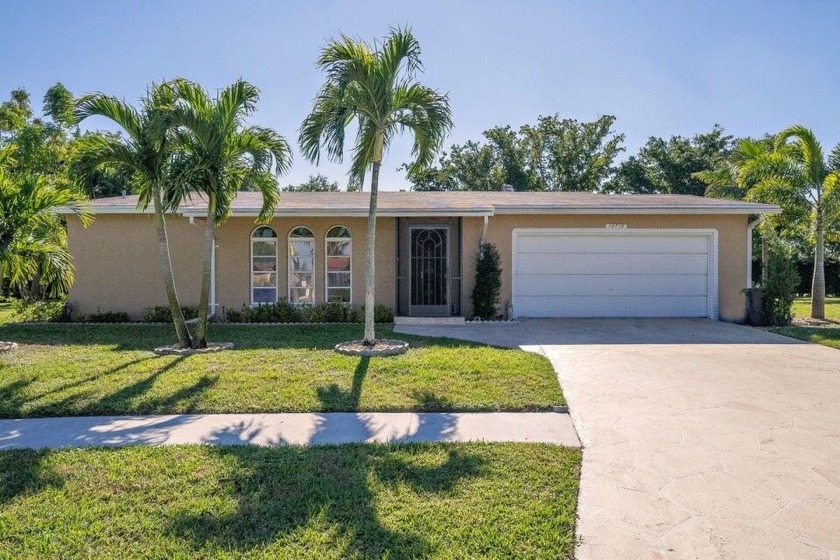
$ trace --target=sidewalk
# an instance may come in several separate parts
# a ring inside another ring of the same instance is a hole
[[[454,441],[537,442],[579,447],[580,443],[568,414],[547,412],[543,413],[307,413],[132,416],[47,418],[0,420],[0,450],[18,448],[57,448],[64,447],[190,444],[252,444],[256,445],[315,444],[362,442],[380,442],[384,443]]]

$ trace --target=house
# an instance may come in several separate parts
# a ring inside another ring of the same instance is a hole
[[[500,313],[508,309],[513,317],[705,317],[741,323],[746,318],[744,288],[750,285],[752,229],[760,215],[780,211],[771,205],[679,195],[603,195],[587,193],[525,192],[380,192],[376,244],[376,302],[392,307],[398,316],[427,317],[471,317],[471,294],[475,280],[475,258],[481,240],[494,243],[501,255],[503,271]],[[285,299],[302,305],[336,300],[357,306],[363,304],[364,270],[368,193],[284,193],[270,223],[259,225],[254,223],[262,202],[259,193],[243,192],[235,200],[231,217],[218,227],[213,262],[211,304],[214,312]],[[137,318],[147,307],[166,304],[151,211],[138,211],[136,195],[94,200],[95,222],[85,230],[74,215],[67,215],[69,248],[76,268],[76,281],[68,297],[75,314],[122,310]],[[167,221],[177,287],[183,304],[195,304],[198,299],[205,207],[201,201],[183,204]]]

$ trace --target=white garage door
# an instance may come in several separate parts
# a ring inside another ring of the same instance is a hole
[[[513,314],[519,317],[716,317],[717,311],[717,239],[715,230],[597,229],[518,229],[513,231]]]

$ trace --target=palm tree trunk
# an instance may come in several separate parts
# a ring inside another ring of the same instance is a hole
[[[180,347],[192,347],[192,339],[185,321],[178,299],[175,285],[167,234],[160,193],[156,192],[153,199],[154,220],[157,236],[160,262],[163,274],[168,304]]]
[[[375,341],[375,240],[378,184],[381,161],[374,161],[372,165],[371,186],[365,253],[365,318],[364,345],[373,345]]]
[[[207,218],[205,223],[204,242],[205,242],[202,269],[202,274],[201,287],[198,310],[198,322],[196,334],[196,346],[199,348],[207,348],[207,334],[209,303],[209,296],[211,280],[211,265],[213,250],[213,246],[215,242],[214,230],[215,228],[215,216],[216,210],[215,197],[211,195],[208,202]]]
[[[818,319],[824,319],[825,315],[825,288],[824,265],[824,245],[823,212],[821,206],[818,205],[816,209],[816,243],[814,265],[812,284],[812,295],[811,318]]]

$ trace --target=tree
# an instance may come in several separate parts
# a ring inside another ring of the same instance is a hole
[[[416,73],[422,70],[419,44],[409,29],[392,28],[382,43],[373,45],[344,35],[330,41],[322,51],[316,65],[325,72],[326,80],[315,98],[312,111],[302,123],[299,140],[304,156],[317,164],[323,148],[331,160],[342,161],[346,129],[353,121],[358,126],[350,172],[351,183],[362,184],[367,170],[371,169],[370,197],[365,254],[365,323],[364,344],[373,345],[375,341],[374,311],[375,241],[378,183],[381,164],[390,142],[397,133],[408,129],[414,136],[411,170],[422,169],[430,164],[452,126],[451,113],[447,96],[414,80]]]
[[[123,129],[125,136],[109,134],[88,134],[79,140],[72,166],[79,177],[90,177],[104,169],[117,168],[130,176],[139,189],[138,209],[145,210],[152,203],[159,255],[168,304],[180,347],[190,347],[193,343],[178,300],[165,220],[165,212],[176,207],[177,201],[167,193],[173,182],[172,167],[173,147],[169,134],[169,115],[175,98],[170,84],[154,85],[142,100],[140,111],[121,100],[100,93],[82,97],[76,104],[75,117],[80,121],[95,115],[110,119]]]
[[[536,126],[525,125],[519,130],[526,157],[526,165],[539,182],[540,188],[533,190],[588,192],[595,192],[612,173],[614,159],[623,149],[624,135],[611,132],[616,117],[605,115],[592,122],[579,122],[573,119],[561,119],[557,115],[540,117]]]
[[[573,119],[561,119],[556,115],[539,117],[535,125],[522,125],[517,132],[509,126],[501,126],[484,131],[485,142],[469,141],[461,145],[454,145],[440,157],[436,167],[420,170],[412,170],[403,165],[414,190],[437,190],[498,191],[505,184],[512,185],[518,190],[549,191],[595,191],[613,172],[613,160],[623,149],[621,145],[625,136],[611,132],[615,117],[605,116],[591,122],[580,122]]]
[[[781,201],[794,199],[809,206],[812,211],[815,238],[811,317],[817,319],[824,319],[825,309],[824,242],[826,220],[835,220],[840,209],[840,169],[833,167],[835,163],[825,158],[821,145],[812,131],[801,125],[793,125],[779,133],[775,140],[775,158],[768,161],[768,165],[758,167],[755,172],[769,179],[765,184],[767,195]]]
[[[65,128],[69,128],[76,124],[74,112],[74,99],[72,93],[60,82],[58,82],[48,89],[43,100],[44,105],[43,109],[43,113],[51,118],[57,124]]]
[[[174,202],[194,192],[203,197],[207,203],[201,284],[195,345],[200,348],[207,347],[207,332],[212,254],[215,241],[215,227],[230,215],[233,201],[239,190],[256,190],[262,193],[263,202],[258,221],[263,223],[269,221],[280,198],[275,179],[288,170],[292,157],[291,150],[286,140],[276,132],[268,128],[246,124],[245,119],[252,114],[259,99],[259,90],[242,79],[221,91],[213,98],[199,84],[177,79],[173,84],[177,99],[171,114],[171,124],[176,128],[179,145],[183,152],[176,155],[174,184],[178,192],[172,194]]]
[[[733,136],[725,135],[722,127],[715,125],[710,132],[696,135],[690,138],[679,136],[673,136],[668,140],[652,136],[634,157],[633,155],[620,165],[614,178],[606,184],[603,190],[612,193],[685,194],[703,196],[707,185],[693,174],[715,168],[719,161],[727,156],[733,147]]]
[[[27,174],[14,176],[6,172],[2,165],[10,160],[9,150],[4,152],[0,160],[0,287],[6,277],[25,299],[60,295],[68,291],[73,281],[73,268],[66,244],[66,233],[62,219],[54,212],[60,207],[70,208],[80,219],[85,226],[91,221],[91,214],[83,196],[65,184],[50,182],[47,177]]]
[[[282,191],[289,192],[335,192],[339,191],[339,186],[338,182],[330,181],[329,178],[321,174],[311,175],[307,181],[296,185],[289,185],[283,188]]]

